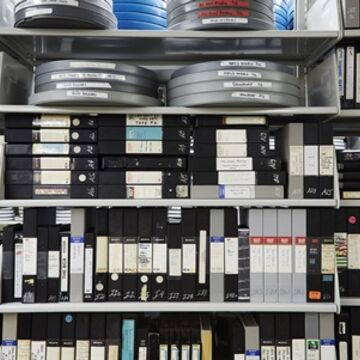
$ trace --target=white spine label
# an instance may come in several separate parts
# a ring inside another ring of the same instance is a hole
[[[202,19],[202,24],[206,25],[209,24],[231,24],[235,23],[240,24],[247,24],[248,22],[248,18],[235,18],[231,17],[227,18],[221,18],[215,17],[217,18]]]
[[[223,86],[225,87],[223,88],[272,88],[272,84],[271,82],[259,81],[232,81],[230,82],[224,82]]]
[[[142,243],[140,242],[138,246],[138,272],[141,273],[151,273],[152,271],[152,255],[153,251],[151,243]]]
[[[225,274],[238,274],[238,261],[239,253],[238,238],[225,238],[225,244],[224,242],[225,250]]]
[[[23,241],[23,275],[36,275],[37,273],[37,238],[25,238],[24,236]]]
[[[107,99],[109,98],[109,94],[104,92],[89,91],[81,90],[70,90],[66,91],[66,96],[69,97],[75,97],[90,98]]]
[[[71,237],[70,256],[70,272],[73,274],[82,274],[84,271],[84,238],[82,237]]]
[[[123,271],[123,244],[121,243],[112,243],[110,240],[109,249],[109,273],[122,273]]]
[[[77,88],[75,89],[82,88],[94,88],[99,89],[97,88],[107,89],[111,89],[112,87],[110,83],[106,82],[65,82],[61,83],[57,83],[56,85],[56,89],[72,89]]]
[[[266,62],[247,60],[224,60],[226,61],[221,61],[220,66],[223,67],[251,67],[262,68],[266,68]]]
[[[137,244],[124,244],[124,272],[127,273],[136,273],[137,271]]]
[[[180,277],[182,272],[182,261],[181,257],[182,253],[181,249],[169,249],[169,276],[178,277]]]
[[[210,272],[213,273],[224,273],[224,250],[225,252],[224,245],[224,239],[222,238],[211,238],[210,249]]]
[[[318,176],[319,174],[319,157],[318,146],[304,146],[304,175],[309,176]]]
[[[205,284],[206,282],[206,267],[207,247],[207,231],[203,230],[201,230],[199,236],[199,263],[198,280],[199,284]]]
[[[16,243],[15,246],[15,254],[14,275],[14,297],[17,298],[21,298],[23,294],[22,295],[22,290],[23,262],[23,244],[21,243]]]
[[[44,341],[32,341],[31,348],[31,360],[46,360],[46,342]]]
[[[126,76],[124,75],[113,74],[107,73],[92,73],[88,72],[88,73],[81,72],[79,73],[64,73],[52,74],[51,76],[51,80],[69,80],[90,79],[103,80],[116,81],[126,81]]]
[[[105,62],[94,62],[76,61],[72,61],[74,62],[70,62],[69,67],[72,68],[87,68],[115,70],[116,69],[116,65],[115,63]]]
[[[44,8],[40,9],[36,9],[28,10],[25,12],[25,18],[30,18],[34,16],[43,15],[48,15],[53,13],[53,9],[51,8]]]
[[[182,272],[188,274],[195,274],[196,272],[196,245],[194,244],[183,244],[182,249]]]
[[[238,70],[221,70],[219,71],[218,72],[218,76],[221,77],[234,77],[245,78],[258,79],[262,78],[262,77],[261,73],[255,72],[244,71]]]
[[[167,244],[160,244],[154,243],[153,246],[153,272],[155,273],[159,273],[163,274],[167,273]]]
[[[126,125],[129,126],[163,126],[163,120],[162,115],[157,115],[153,114],[155,115],[127,115],[126,120]]]
[[[59,278],[60,274],[60,255],[59,251],[49,251],[48,254],[48,278]]]
[[[85,251],[85,264],[84,285],[84,293],[87,294],[92,294],[93,290],[93,249],[91,248],[86,248]]]
[[[306,360],[306,353],[305,340],[303,339],[295,339],[293,340],[292,341],[292,360]]]
[[[69,240],[67,236],[63,236],[61,239],[61,291],[63,292],[67,292],[68,290],[68,276],[69,268],[68,264],[69,244]]]

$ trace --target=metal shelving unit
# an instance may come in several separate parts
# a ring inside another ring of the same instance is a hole
[[[163,82],[175,67],[185,65],[189,63],[216,59],[251,58],[280,61],[299,66],[304,85],[305,102],[303,107],[289,108],[194,108],[172,107],[44,107],[25,105],[0,105],[0,114],[12,113],[51,114],[173,114],[266,115],[271,117],[288,118],[326,119],[337,116],[339,111],[339,101],[335,84],[336,73],[334,56],[330,56],[323,63],[317,64],[320,59],[334,47],[344,34],[342,30],[251,31],[152,31],[29,29],[0,28],[0,47],[30,67],[45,61],[65,59],[95,59],[124,61],[149,67],[157,72]],[[116,311],[127,312],[221,312],[226,311],[239,312],[338,312],[340,307],[338,295],[334,303],[213,303],[209,302],[157,303],[104,303],[4,304],[0,305],[0,313],[68,312],[112,312]],[[264,199],[227,200],[215,199],[172,199],[150,200],[102,199],[87,200],[77,199],[48,200],[0,200],[0,207],[50,207],[54,205],[64,207],[97,207],[101,206],[134,207],[148,206],[215,207],[237,206],[250,207],[336,207],[340,204],[337,196],[333,199]],[[316,23],[317,19],[313,13],[309,23]],[[323,91],[326,83],[330,91]]]
[[[0,313],[23,313],[46,312],[140,312],[230,312],[312,312],[333,313],[337,311],[337,305],[332,303],[330,304],[323,303],[319,304],[305,303],[278,303],[274,304],[264,303],[214,303],[192,302],[177,302],[141,303],[127,302],[107,303],[78,303],[36,304],[31,304],[13,303],[0,305]]]

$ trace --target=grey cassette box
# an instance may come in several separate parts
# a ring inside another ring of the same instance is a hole
[[[263,222],[264,254],[264,302],[278,302],[278,273],[277,275],[278,267],[278,257],[277,240],[276,242],[277,234],[277,209],[263,209]]]
[[[263,238],[263,209],[249,209],[249,219],[250,241],[250,301],[259,303],[264,301],[264,248],[262,240]]]
[[[28,99],[31,89],[30,85],[31,83],[32,73],[28,69],[13,58],[4,52],[0,52],[0,104],[27,104]]]
[[[210,302],[223,302],[224,300],[224,240],[224,210],[220,209],[211,209],[210,212]]]
[[[282,146],[283,157],[286,161],[289,175],[288,180],[288,198],[295,199],[300,199],[304,198],[304,166],[303,127],[303,123],[290,123],[284,127],[281,133],[281,139],[280,139]]]
[[[84,271],[84,244],[85,222],[85,209],[80,209],[74,208],[71,212],[71,225],[70,260],[70,302],[83,302]]]
[[[292,265],[293,261],[292,254],[292,209],[278,209],[277,212],[278,257],[278,280],[279,302],[284,303],[292,303]]]
[[[292,209],[292,228],[293,250],[293,273],[292,290],[293,302],[298,303],[302,303],[306,302],[307,283],[306,280],[307,274],[306,270],[307,266],[306,247],[306,209]]]

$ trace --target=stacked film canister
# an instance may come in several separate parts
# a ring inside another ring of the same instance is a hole
[[[112,0],[63,0],[59,1],[51,0],[17,0],[14,10],[15,12],[15,27],[36,28],[69,28],[98,29],[112,29],[117,27],[117,20],[112,11]]]
[[[155,73],[147,69],[137,66],[122,63],[94,61],[63,60],[50,62],[39,65],[36,69],[34,84],[34,94],[30,96],[29,103],[33,105],[115,105],[142,106],[159,106],[161,103],[158,99],[157,93],[158,89],[157,77]]]
[[[170,0],[168,4],[168,25],[169,29],[178,30],[224,29],[263,30],[270,30],[274,29],[273,12],[273,0],[179,0]]]
[[[167,15],[166,2],[162,0],[113,0],[113,10],[118,22],[118,29],[143,30],[167,30]]]
[[[274,0],[274,26],[275,26],[277,30],[292,30],[294,27],[294,1],[292,0]]]
[[[223,61],[215,61],[196,64],[181,68],[173,73],[167,85],[167,100],[169,106],[222,106],[226,107],[237,106],[300,106],[302,97],[300,81],[294,74],[294,69],[286,65],[278,63],[252,60],[225,60]]]

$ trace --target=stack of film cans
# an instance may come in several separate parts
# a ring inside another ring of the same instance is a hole
[[[99,198],[105,198],[151,199],[172,198],[188,198],[190,181],[187,169],[190,149],[190,118],[185,116],[137,115],[120,116],[102,116],[99,122],[99,140],[98,144],[101,163],[101,170],[99,174]]]
[[[167,85],[167,101],[170,106],[221,106],[225,107],[254,106],[299,106],[302,101],[301,85],[299,79],[294,75],[295,70],[287,65],[271,62],[251,60],[223,60],[195,64],[176,70],[172,75]]]
[[[269,149],[269,128],[265,125],[250,125],[245,122],[243,126],[238,119],[230,117],[203,117],[197,117],[193,133],[194,139],[194,153],[190,160],[190,170],[192,174],[192,181],[191,194],[192,198],[249,199],[284,198],[284,186],[286,182],[286,172],[281,171],[281,159],[274,151]]]
[[[232,29],[255,30],[269,30],[274,29],[273,18],[273,0],[175,0],[170,0],[168,4],[168,25],[169,29],[180,30],[217,29]]]
[[[274,0],[274,24],[277,30],[292,30],[294,27],[294,0]]]
[[[113,105],[138,106],[158,106],[162,103],[158,100],[158,81],[155,73],[147,69],[137,66],[122,63],[95,61],[89,61],[65,60],[63,61],[55,61],[42,64],[36,68],[34,84],[34,92],[29,99],[29,103],[33,105]]]
[[[15,7],[15,27],[38,28],[69,28],[98,29],[112,29],[117,27],[117,20],[112,11],[112,0],[17,0]]]
[[[118,29],[150,30],[167,30],[167,15],[166,2],[163,0],[113,0],[113,10],[118,22]]]

